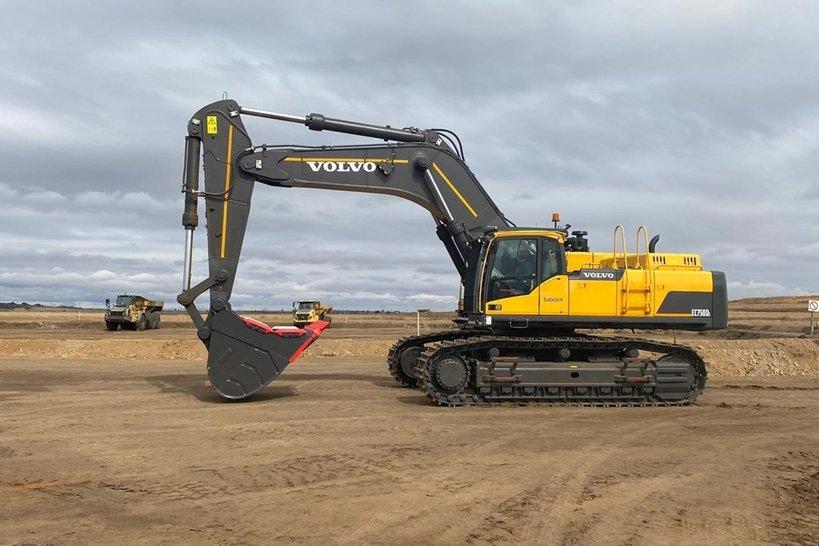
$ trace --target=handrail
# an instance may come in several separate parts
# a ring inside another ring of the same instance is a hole
[[[650,296],[651,292],[651,270],[653,266],[649,253],[649,236],[647,228],[645,225],[641,225],[637,230],[636,239],[636,261],[639,266],[640,262],[640,233],[644,234],[645,249],[644,272],[645,306],[646,314],[649,314],[651,309],[651,300]]]
[[[644,233],[645,251],[645,268],[649,270],[651,266],[649,258],[648,237],[648,233],[646,225],[641,225],[638,229],[636,235],[636,264],[639,265],[640,263],[640,234]]]
[[[623,268],[628,271],[627,254],[625,234],[623,225],[618,225],[615,227],[614,234],[613,253],[614,267],[617,268],[618,267],[617,256],[617,235],[619,231],[621,237],[623,252],[622,251],[623,261]]]
[[[616,225],[614,232],[614,242],[613,255],[614,267],[617,268],[617,236],[619,231],[621,237],[622,247],[623,265],[624,273],[621,281],[623,285],[622,292],[621,314],[626,314],[628,307],[628,264],[625,234],[623,225]]]

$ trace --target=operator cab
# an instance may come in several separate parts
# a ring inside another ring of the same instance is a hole
[[[465,277],[463,314],[458,322],[467,323],[477,319],[481,325],[484,315],[513,315],[517,317],[536,317],[542,312],[565,314],[561,304],[569,302],[565,295],[551,296],[545,295],[545,291],[565,292],[567,280],[566,231],[559,229],[537,228],[516,228],[493,231],[478,239],[478,244],[473,245],[468,259],[468,273]],[[541,293],[547,300],[542,301]],[[562,308],[553,309],[557,304]]]
[[[561,230],[538,228],[517,228],[491,232],[481,239],[481,244],[475,247],[469,261],[473,274],[467,276],[467,282],[464,288],[465,310],[469,312],[490,315],[513,315],[519,317],[537,317],[541,311],[551,312],[554,302],[547,297],[546,305],[541,300],[541,294],[550,291],[560,292],[566,289],[564,285],[567,274],[565,241],[566,233]],[[560,299],[567,302],[567,298]]]
[[[124,307],[130,305],[132,301],[133,297],[129,295],[119,295],[116,299],[115,306],[120,307]]]
[[[491,264],[487,269],[486,282],[487,292],[486,299],[489,301],[528,294],[537,286],[550,278],[560,274],[565,274],[565,258],[563,246],[557,238],[548,235],[520,234],[516,233],[510,236],[500,235],[494,245],[490,247],[487,264]]]

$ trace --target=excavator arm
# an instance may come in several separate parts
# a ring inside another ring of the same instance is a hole
[[[286,188],[314,188],[384,194],[405,198],[425,208],[434,219],[436,231],[460,275],[465,280],[470,243],[488,231],[511,226],[463,161],[462,152],[442,130],[397,129],[335,119],[317,113],[301,117],[240,107],[232,100],[222,100],[202,108],[190,119],[186,141],[183,186],[186,201],[182,220],[186,231],[183,291],[178,298],[197,327],[198,335],[208,349],[208,370],[210,382],[222,396],[239,399],[254,393],[276,378],[328,326],[322,320],[303,329],[273,328],[235,313],[229,304],[242,247],[255,183]],[[303,124],[312,130],[326,130],[380,139],[386,142],[372,145],[327,147],[281,146],[254,146],[242,120],[245,115]],[[205,198],[209,262],[209,277],[191,287],[193,232],[198,224],[198,199]],[[193,301],[207,290],[211,294],[208,314],[204,320]],[[200,158],[204,168],[204,191],[199,188]]]

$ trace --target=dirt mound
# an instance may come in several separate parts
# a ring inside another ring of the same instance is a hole
[[[770,376],[793,375],[819,375],[819,340],[792,338],[778,338],[780,339],[706,340],[693,346],[702,354],[708,364],[709,374],[719,376],[746,376],[755,375]]]
[[[158,359],[181,360],[204,359],[206,355],[204,347],[199,341],[129,340],[61,339],[0,339],[0,358],[84,359],[106,359],[111,361],[126,360],[154,360]]]
[[[189,319],[185,314],[176,312],[163,313],[163,329],[142,332],[105,332],[103,326],[103,311],[67,311],[63,310],[31,311],[0,312],[0,358],[85,359],[105,359],[113,362],[133,360],[206,360],[205,349],[196,337]],[[731,326],[728,330],[697,333],[677,333],[678,342],[697,348],[706,359],[712,376],[747,375],[782,376],[819,374],[819,347],[817,341],[803,337],[807,322],[805,310],[772,311],[772,307],[793,305],[806,297],[744,300],[731,303]],[[390,347],[398,338],[416,333],[416,314],[351,313],[334,315],[332,328],[303,355],[308,359],[384,359]],[[451,327],[452,313],[423,314],[420,326],[422,333]],[[289,324],[290,313],[272,312],[254,312],[247,315],[270,324]],[[666,341],[675,339],[673,332],[639,331],[633,335]],[[627,335],[621,331],[593,331],[600,335]]]
[[[710,376],[752,376],[819,375],[819,342],[815,340],[794,338],[779,339],[699,340],[691,344],[707,360]],[[194,339],[182,340],[134,339],[101,340],[55,339],[0,339],[0,358],[88,359],[131,360],[205,360],[207,355],[201,343]],[[303,358],[319,359],[324,358],[384,359],[394,339],[338,338],[327,337],[321,339],[306,351]]]

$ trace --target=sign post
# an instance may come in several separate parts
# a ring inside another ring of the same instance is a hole
[[[819,312],[819,300],[808,300],[808,310],[811,314],[810,336],[814,336],[814,317],[815,313]]]
[[[417,309],[416,312],[416,329],[417,335],[420,335],[421,325],[420,317],[421,313],[426,313],[430,311],[429,309]]]

